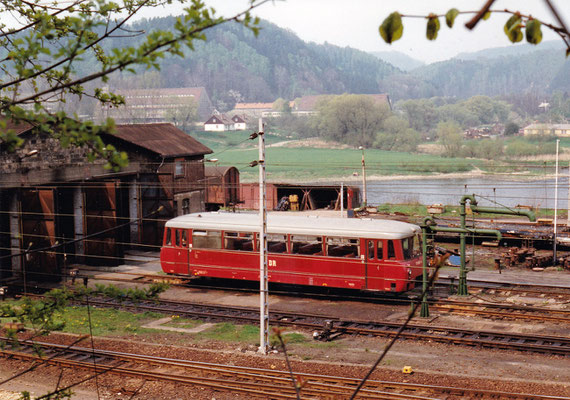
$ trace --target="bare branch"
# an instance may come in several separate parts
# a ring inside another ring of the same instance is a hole
[[[493,4],[496,0],[487,0],[486,4],[480,9],[472,19],[465,24],[466,27],[471,30],[474,29],[477,24],[484,16],[490,9]]]

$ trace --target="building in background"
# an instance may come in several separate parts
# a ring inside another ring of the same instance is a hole
[[[570,124],[560,124],[538,123],[534,123],[523,128],[523,132],[525,136],[530,135],[543,135],[547,136],[549,135],[553,135],[561,137],[570,137]]]
[[[122,95],[125,99],[126,105],[111,108],[104,106],[101,111],[103,118],[112,117],[117,124],[146,123],[154,123],[169,122],[179,126],[191,117],[190,113],[195,106],[196,114],[193,122],[203,121],[210,116],[214,109],[211,101],[204,87],[192,87],[190,88],[165,88],[124,90],[118,89],[114,91],[115,94]]]

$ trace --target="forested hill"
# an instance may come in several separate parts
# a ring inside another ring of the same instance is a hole
[[[207,31],[207,42],[196,42],[195,52],[189,52],[185,59],[173,57],[163,60],[160,77],[162,87],[205,86],[212,99],[231,102],[228,93],[235,97],[237,91],[242,97],[241,101],[273,101],[277,98],[293,99],[300,96],[309,94],[356,93],[377,93],[386,91],[382,81],[398,69],[365,52],[349,48],[342,48],[328,44],[322,45],[304,42],[291,32],[280,28],[264,21],[258,38],[238,24],[229,23]],[[167,17],[140,21],[131,28],[148,31],[157,28],[167,29],[173,25],[174,18]],[[120,38],[113,45],[120,45]]]
[[[496,57],[494,48],[489,50],[489,57],[485,57],[485,52],[478,52],[479,56],[472,59],[458,58],[432,64],[413,70],[407,80],[412,78],[419,83],[416,89],[417,93],[410,93],[409,97],[455,96],[462,98],[478,95],[496,96],[501,95],[520,94],[531,92],[540,94],[552,92],[558,90],[565,92],[570,90],[570,61],[566,60],[564,50],[557,48],[548,48],[544,49],[539,45],[532,51],[522,54],[516,54]],[[395,82],[396,90],[399,82]]]
[[[320,45],[303,41],[292,32],[262,21],[262,30],[257,38],[249,31],[237,24],[229,23],[207,31],[207,42],[196,42],[195,51],[189,52],[186,58],[171,57],[163,60],[161,73],[113,80],[111,84],[116,87],[184,87],[205,86],[216,107],[223,109],[239,101],[252,102],[270,102],[280,97],[289,100],[308,94],[373,93],[388,92],[393,100],[442,96],[453,96],[467,98],[474,95],[501,96],[529,93],[540,96],[558,90],[565,92],[570,91],[570,60],[565,59],[563,50],[558,46],[546,43],[530,48],[515,46],[504,51],[491,49],[471,54],[463,54],[453,59],[424,66],[406,72],[382,60],[383,54],[372,55],[352,48],[343,48],[328,44]],[[169,29],[174,23],[173,16],[139,21],[132,26],[133,30]],[[119,47],[134,38],[115,38],[111,45]]]

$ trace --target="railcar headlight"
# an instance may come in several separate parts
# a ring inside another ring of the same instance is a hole
[[[412,269],[410,268],[407,269],[408,275],[408,280],[411,280],[412,276]]]

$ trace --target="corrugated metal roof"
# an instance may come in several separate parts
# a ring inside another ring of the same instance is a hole
[[[143,124],[117,125],[117,132],[114,136],[128,142],[146,149],[163,157],[188,156],[201,155],[213,153],[213,151],[173,125],[168,123],[158,123],[154,124]]]

